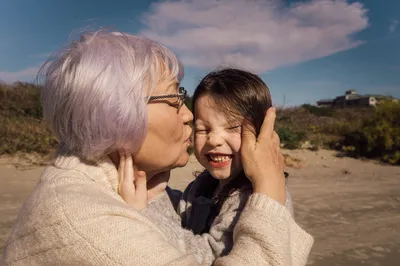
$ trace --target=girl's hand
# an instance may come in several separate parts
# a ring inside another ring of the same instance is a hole
[[[286,196],[284,170],[284,159],[280,150],[280,142],[279,137],[274,130],[274,124],[276,116],[275,108],[272,107],[268,109],[258,137],[256,137],[254,127],[247,122],[242,127],[242,137],[241,152],[243,168],[246,175],[253,184],[253,189],[255,193],[262,193],[279,202],[285,205]]]
[[[146,173],[142,171],[139,171],[135,174],[132,155],[128,154],[120,154],[120,162],[118,170],[119,175],[118,186],[118,192],[125,202],[132,207],[137,210],[141,210],[147,207],[147,186]]]

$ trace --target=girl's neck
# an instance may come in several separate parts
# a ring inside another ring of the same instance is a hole
[[[214,196],[218,195],[229,182],[229,179],[222,179],[224,180],[219,180],[218,186],[216,188],[213,194],[213,196]]]

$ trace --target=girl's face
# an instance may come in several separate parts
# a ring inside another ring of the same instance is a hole
[[[241,121],[230,121],[226,115],[222,112],[217,111],[214,103],[207,94],[199,97],[195,104],[195,111],[196,117],[194,123],[195,130],[194,137],[194,147],[196,156],[201,165],[207,169],[213,177],[222,181],[228,181],[237,175],[242,169],[240,152],[241,142]]]

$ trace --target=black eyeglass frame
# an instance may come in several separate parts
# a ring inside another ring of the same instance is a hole
[[[183,105],[185,100],[187,97],[187,92],[185,88],[183,87],[179,87],[178,91],[180,91],[176,94],[171,94],[161,95],[151,96],[147,98],[148,103],[150,103],[152,101],[163,99],[168,99],[177,97],[179,105],[177,109],[178,109],[178,113],[179,111]]]

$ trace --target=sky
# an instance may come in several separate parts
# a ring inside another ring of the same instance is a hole
[[[143,35],[160,42],[176,53],[185,67],[185,76],[182,83],[191,95],[202,77],[214,69],[226,66],[244,69],[259,74],[271,90],[274,105],[289,106],[304,104],[315,104],[317,100],[339,96],[349,89],[354,89],[361,94],[383,94],[400,98],[400,0],[300,0],[178,0],[172,1],[128,0],[34,0],[0,0],[0,80],[9,83],[17,81],[34,82],[38,70],[51,54],[60,50],[83,31],[107,27],[137,35]]]

